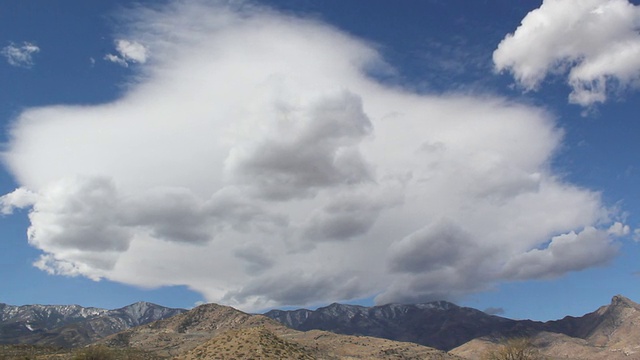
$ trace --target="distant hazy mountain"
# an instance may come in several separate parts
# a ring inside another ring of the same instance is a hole
[[[475,338],[492,335],[525,336],[544,329],[544,323],[529,321],[517,321],[487,314],[478,310],[460,306],[443,301],[409,305],[392,304],[372,307],[352,305],[333,304],[313,311],[304,309],[288,311],[276,310],[269,311],[265,315],[291,328],[303,331],[315,329],[329,331],[341,334],[372,336],[398,341],[407,341],[444,350],[450,350]]]
[[[15,306],[0,304],[0,344],[15,344],[20,343],[46,345],[53,345],[69,347],[87,344],[109,335],[133,327],[176,315],[187,310],[168,308],[145,302],[139,302],[122,308],[113,310],[94,308],[86,308],[76,305],[35,305]]]

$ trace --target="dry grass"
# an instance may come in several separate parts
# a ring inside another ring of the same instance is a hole
[[[68,350],[56,347],[25,345],[0,345],[0,360],[17,360],[15,359],[25,360],[46,359],[48,357],[66,353]]]
[[[144,351],[133,349],[114,349],[103,346],[94,346],[77,349],[69,349],[57,347],[25,345],[0,345],[0,360],[157,360],[162,359],[155,355]]]
[[[284,360],[306,360],[317,359],[313,351],[297,343],[284,340],[273,333],[264,327],[257,327],[245,329],[228,331],[197,347],[183,356],[176,357],[176,359],[193,360],[210,359],[217,360],[250,359],[273,360],[283,359]]]

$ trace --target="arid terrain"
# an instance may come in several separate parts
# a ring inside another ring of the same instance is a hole
[[[205,304],[188,311],[164,308],[153,304],[140,303],[119,310],[86,309],[75,306],[33,306],[13,307],[3,304],[0,325],[3,345],[0,349],[0,359],[53,359],[66,360],[99,359],[145,360],[158,359],[367,359],[482,359],[484,355],[501,347],[506,339],[515,338],[527,339],[527,345],[546,359],[640,359],[640,305],[622,296],[614,296],[611,303],[581,317],[566,317],[560,320],[543,322],[513,320],[486,314],[474,309],[464,308],[445,302],[409,305],[389,305],[373,307],[334,304],[315,310],[271,311],[265,315],[248,314],[230,307],[214,304]],[[118,324],[108,328],[103,324]],[[121,326],[127,329],[116,332]],[[96,339],[88,345],[88,339]]]

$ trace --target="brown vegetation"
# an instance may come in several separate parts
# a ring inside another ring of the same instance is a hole
[[[543,358],[539,353],[529,338],[513,338],[504,340],[498,347],[497,349],[486,351],[481,358],[483,360],[542,360]]]
[[[71,360],[155,360],[160,358],[156,356],[140,350],[132,349],[114,349],[101,345],[96,346],[92,346],[76,350],[72,352]]]

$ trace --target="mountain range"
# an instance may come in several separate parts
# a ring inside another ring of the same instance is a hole
[[[422,304],[394,304],[370,307],[335,304],[313,310],[273,310],[263,315],[251,315],[223,305],[205,304],[190,310],[166,308],[148,303],[138,303],[116,310],[62,306],[31,305],[18,307],[0,304],[0,344],[28,344],[76,347],[92,343],[119,351],[129,349],[150,355],[144,359],[242,359],[246,358],[281,359],[479,359],[482,354],[498,347],[504,338],[525,337],[548,359],[640,359],[640,305],[622,296],[614,296],[611,303],[581,317],[568,317],[553,321],[512,320],[442,301]]]
[[[107,337],[100,343],[112,348],[130,348],[147,350],[163,358],[198,359],[246,359],[250,358],[269,359],[345,359],[391,359],[400,354],[406,359],[459,359],[454,356],[438,350],[411,343],[404,343],[371,337],[353,337],[315,330],[303,332],[291,329],[263,315],[251,315],[230,307],[207,303],[188,312],[143,326],[130,329]]]
[[[612,298],[611,303],[581,317],[568,316],[559,320],[544,322],[525,320],[514,320],[487,314],[478,310],[459,306],[443,301],[424,304],[403,305],[395,304],[371,307],[352,305],[332,304],[313,311],[304,309],[287,311],[273,310],[264,314],[291,328],[301,330],[319,329],[341,334],[379,337],[397,341],[407,341],[443,350],[474,360],[476,355],[496,347],[500,341],[506,338],[522,337],[531,338],[533,343],[545,355],[550,358],[600,359],[628,358],[633,355],[640,359],[640,305],[618,294]]]
[[[168,308],[146,302],[139,302],[114,310],[95,308],[87,308],[76,305],[35,305],[13,306],[5,304],[0,304],[0,344],[24,344],[53,345],[65,347],[72,347],[85,345],[107,336],[127,329],[173,316],[186,311],[187,310]]]
[[[341,334],[370,336],[415,343],[448,351],[473,339],[494,334],[505,336],[526,336],[534,332],[543,324],[530,321],[518,321],[491,315],[475,309],[463,307],[444,301],[422,304],[393,304],[371,307],[353,305],[333,304],[313,311],[304,309],[289,311],[275,310],[269,311],[265,315],[291,328],[303,331],[315,329],[329,331]]]

